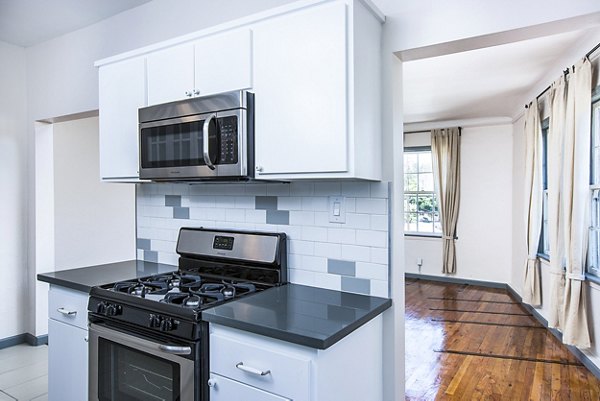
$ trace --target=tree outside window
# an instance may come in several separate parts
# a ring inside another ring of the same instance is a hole
[[[428,147],[420,147],[418,148],[406,148],[404,154],[404,202],[405,232],[410,234],[441,235],[441,227],[440,218],[434,186],[431,149]]]

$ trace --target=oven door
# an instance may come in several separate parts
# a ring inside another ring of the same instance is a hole
[[[244,134],[246,128],[245,109],[237,109],[215,113],[199,114],[156,121],[140,123],[140,175],[142,179],[164,180],[209,179],[217,177],[241,177],[247,174],[246,138]]]
[[[194,363],[194,344],[161,342],[128,334],[102,324],[91,323],[89,333],[89,401],[147,401],[151,400],[172,401],[195,400]]]

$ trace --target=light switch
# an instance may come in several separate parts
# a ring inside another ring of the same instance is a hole
[[[345,203],[345,198],[341,196],[329,196],[329,222],[336,223],[345,223],[346,218]]]

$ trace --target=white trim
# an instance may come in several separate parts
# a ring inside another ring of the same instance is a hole
[[[433,129],[437,129],[460,126],[464,128],[469,127],[496,126],[494,125],[508,125],[513,123],[512,117],[505,117],[499,116],[497,117],[490,117],[467,119],[436,121],[409,123],[404,124],[404,131],[412,132],[415,131],[428,131]]]
[[[374,17],[382,23],[382,24],[386,22],[386,17],[376,5],[370,0],[359,0],[369,11]]]

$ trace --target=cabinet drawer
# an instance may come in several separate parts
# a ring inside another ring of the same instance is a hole
[[[248,342],[224,336],[213,334],[210,339],[210,371],[273,393],[282,395],[298,401],[310,399],[310,377],[311,359],[295,354],[277,351]]]
[[[55,286],[50,287],[48,303],[49,305],[49,318],[75,326],[80,328],[87,329],[87,312],[88,294],[83,292],[77,291]]]
[[[210,397],[211,401],[230,401],[234,400],[255,401],[291,401],[290,399],[281,397],[264,391],[224,377],[215,374],[211,374],[210,379],[212,382],[212,386],[210,389]]]

